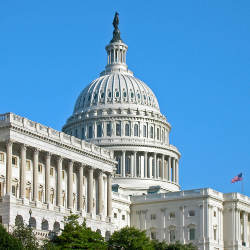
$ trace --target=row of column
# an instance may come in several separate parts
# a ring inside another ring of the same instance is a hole
[[[163,154],[160,155],[156,153],[143,152],[145,153],[135,151],[131,153],[131,152],[122,151],[121,153],[117,152],[116,153],[117,156],[120,157],[120,166],[118,166],[119,173],[123,177],[129,176],[134,177],[149,178],[160,179],[171,182],[179,183],[179,161],[175,157],[167,156]]]
[[[126,51],[121,49],[112,49],[108,51],[108,64],[111,64],[116,62],[119,63],[126,63]]]
[[[79,210],[83,210],[83,169],[87,167],[88,177],[87,199],[88,198],[87,204],[87,209],[88,213],[93,214],[93,188],[93,177],[94,169],[89,166],[85,166],[81,163],[77,163],[78,168],[79,188],[79,192],[78,196],[79,202]],[[7,154],[6,161],[6,194],[11,195],[12,177],[12,157],[13,141],[8,141],[6,145],[6,149]],[[26,153],[27,147],[25,144],[21,144],[20,187],[20,198],[25,199],[26,179]],[[39,150],[35,147],[33,157],[33,201],[38,202],[38,172],[39,154]],[[62,170],[63,156],[57,156],[57,183],[56,187],[57,193],[57,206],[62,206]],[[49,195],[50,197],[50,174],[51,158],[52,154],[50,152],[46,152],[45,171],[45,203],[49,204],[50,202]],[[73,173],[74,161],[70,159],[68,161],[68,208],[73,209]],[[98,170],[98,214],[103,214],[103,205],[104,201],[103,192],[104,188],[103,177],[103,172],[100,170]],[[112,192],[111,173],[106,173],[107,177],[107,216],[111,218],[112,212]]]

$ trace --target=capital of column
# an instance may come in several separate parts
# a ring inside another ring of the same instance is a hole
[[[9,147],[13,145],[14,141],[11,139],[10,139],[6,141],[6,146]]]
[[[21,150],[25,152],[26,152],[27,148],[27,145],[25,144],[21,144]]]
[[[57,157],[57,162],[60,163],[63,161],[63,157],[59,155]]]
[[[51,158],[52,154],[51,152],[46,152],[46,156],[47,160],[49,158]]]

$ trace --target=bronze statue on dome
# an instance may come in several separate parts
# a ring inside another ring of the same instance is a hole
[[[114,31],[113,32],[113,39],[112,37],[111,43],[113,42],[117,42],[122,41],[120,37],[120,32],[118,27],[119,23],[119,14],[120,13],[116,12],[113,20]]]

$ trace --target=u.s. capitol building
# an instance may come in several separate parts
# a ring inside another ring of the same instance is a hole
[[[250,249],[250,198],[238,193],[221,193],[209,188],[184,191],[180,189],[179,178],[179,160],[181,155],[177,148],[169,143],[169,135],[171,126],[160,110],[157,99],[152,90],[129,70],[126,63],[126,54],[128,47],[121,39],[118,27],[119,20],[117,14],[113,23],[114,27],[113,38],[106,47],[107,55],[107,64],[104,71],[82,91],[76,101],[73,113],[68,119],[61,132],[12,113],[0,114],[0,222],[9,230],[19,221],[23,221],[33,227],[38,238],[48,237],[49,231],[58,232],[63,226],[63,217],[72,213],[79,214],[81,219],[86,218],[87,225],[107,238],[116,230],[128,225],[133,226],[146,231],[150,238],[172,242],[193,243],[201,249]]]

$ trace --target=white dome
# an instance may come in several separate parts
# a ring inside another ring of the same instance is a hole
[[[154,109],[159,111],[159,105],[157,100],[154,94],[150,88],[146,84],[140,80],[136,78],[131,74],[125,73],[116,72],[114,73],[110,73],[100,77],[91,82],[81,93],[77,99],[74,109],[74,114],[78,114],[87,110],[92,107],[99,107],[104,105],[107,106],[116,104],[119,105],[135,105],[141,109]],[[140,106],[146,106],[141,108]]]

